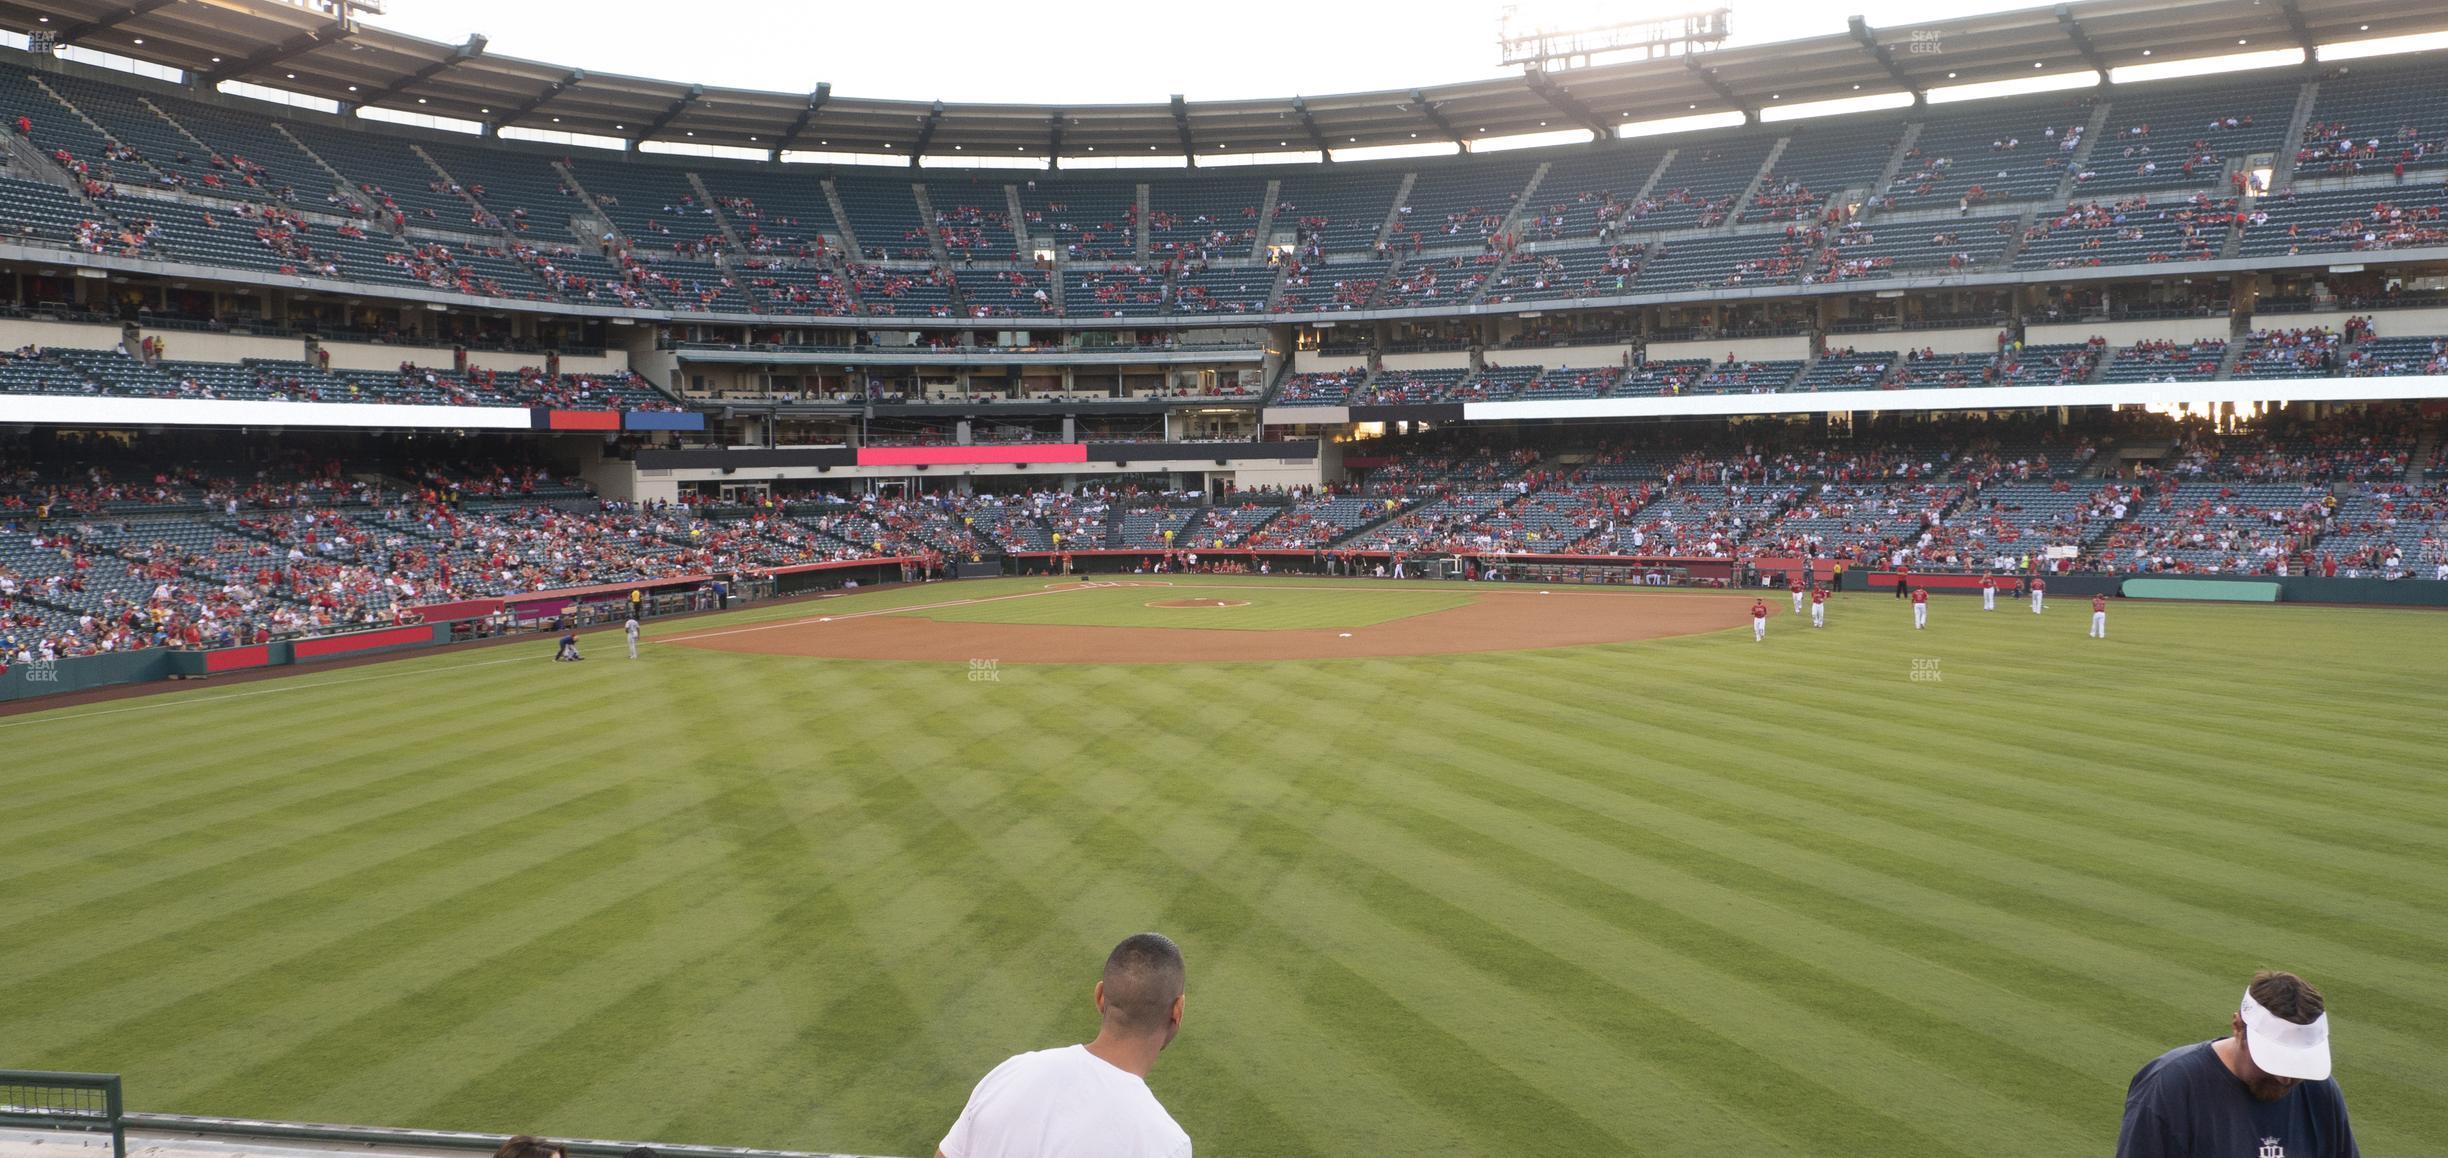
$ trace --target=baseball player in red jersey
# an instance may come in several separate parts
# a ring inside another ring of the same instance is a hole
[[[1984,611],[1994,611],[1998,584],[1995,576],[1985,574],[1980,581]]]
[[[2031,579],[2029,585],[2032,609],[2035,614],[2042,614],[2045,596],[2045,582],[2040,576],[2034,575]]]
[[[1823,628],[1825,623],[1825,610],[1828,593],[1824,586],[1815,586],[1810,593],[1811,608],[1810,606],[1811,623],[1814,628]]]
[[[1806,586],[1798,571],[1789,579],[1789,589],[1792,597],[1794,613],[1799,614],[1803,611]]]
[[[1755,602],[1751,611],[1754,630],[1755,642],[1763,641],[1767,622],[1768,610],[1763,600],[1755,598]]]
[[[1928,594],[1925,587],[1915,587],[1910,595],[1916,631],[1926,626]]]
[[[2106,635],[2106,617],[2107,601],[2104,594],[2095,594],[2092,603],[2091,625],[2089,635],[2094,638],[2104,639]]]

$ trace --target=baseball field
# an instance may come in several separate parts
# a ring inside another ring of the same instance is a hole
[[[2106,641],[2086,638],[2089,607],[1935,598],[1927,631],[1887,594],[1843,594],[1816,632],[1775,592],[1767,641],[1752,642],[1746,595],[1187,577],[1161,588],[1010,580],[879,591],[649,625],[641,659],[594,633],[583,664],[551,664],[544,640],[0,717],[0,1066],[119,1071],[138,1110],[908,1155],[928,1155],[977,1078],[1005,1055],[1091,1036],[1090,983],[1113,941],[1145,928],[1174,935],[1190,960],[1188,1017],[1151,1083],[1205,1155],[1724,1154],[2048,1156],[2109,1151],[2127,1077],[2167,1047],[2218,1035],[2255,967],[2293,968],[2327,990],[2340,1079],[2367,1154],[2448,1154],[2447,615],[2280,605],[2117,604]]]

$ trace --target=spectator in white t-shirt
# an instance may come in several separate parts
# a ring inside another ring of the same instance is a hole
[[[1125,939],[1110,953],[1093,995],[1102,1020],[1096,1038],[1089,1043],[1016,1055],[1001,1063],[978,1083],[959,1117],[938,1148],[940,1158],[1190,1158],[1191,1140],[1156,1099],[1144,1079],[1178,1031],[1184,1010],[1185,969],[1178,945],[1158,933],[1141,933]]]

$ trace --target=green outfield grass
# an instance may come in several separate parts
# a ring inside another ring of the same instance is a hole
[[[1843,595],[1816,634],[1777,595],[1767,643],[1742,630],[1620,646],[1437,658],[1237,665],[1008,667],[981,683],[963,665],[824,661],[655,646],[657,635],[1042,588],[1037,580],[885,591],[650,627],[642,661],[597,635],[585,665],[550,665],[540,641],[0,720],[0,1065],[121,1071],[140,1110],[928,1155],[976,1079],[1008,1053],[1086,1038],[1094,968],[1115,939],[1147,927],[1177,936],[1191,961],[1187,1025],[1152,1082],[1206,1155],[1727,1154],[2046,1156],[2108,1152],[2127,1077],[2160,1050],[2217,1035],[2254,967],[2293,967],[2328,990],[2341,1079],[2368,1155],[2448,1154],[2448,798],[2442,774],[2448,616],[2277,606],[2118,605],[2106,643],[2084,638],[2087,607],[2066,598],[2045,617],[1939,596],[1926,632],[1888,595]],[[1358,583],[1316,596],[1258,584],[1246,610],[1338,617],[1453,595],[1447,586]],[[1068,594],[1001,606],[1117,613]]]

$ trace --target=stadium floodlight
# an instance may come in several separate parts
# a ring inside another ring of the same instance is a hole
[[[1729,37],[1729,9],[1720,7],[1637,21],[1558,31],[1542,27],[1518,33],[1513,30],[1514,12],[1508,7],[1500,25],[1501,65],[1539,72],[1586,67],[1600,61],[1635,57],[1652,60],[1674,55],[1690,55],[1719,48]]]

